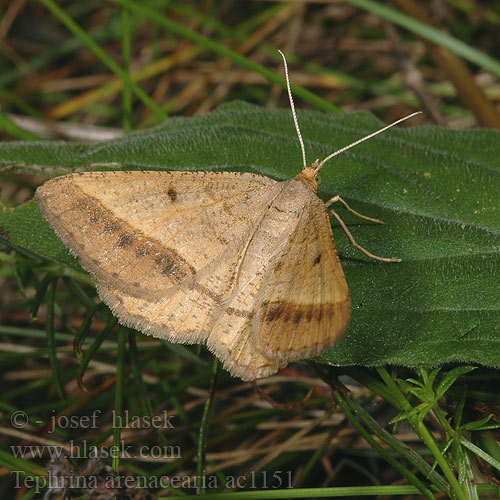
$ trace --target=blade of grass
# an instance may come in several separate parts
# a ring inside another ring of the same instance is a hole
[[[91,299],[76,280],[69,276],[63,276],[62,278],[63,282],[71,293],[73,294],[78,301],[88,309],[95,307],[95,303],[92,298]]]
[[[123,69],[130,77],[131,42],[131,34],[130,13],[128,8],[124,7],[122,9],[122,47]],[[132,90],[129,84],[129,81],[124,81],[122,98],[123,116],[123,129],[126,134],[132,130],[132,102],[131,98],[132,94]]]
[[[393,23],[403,27],[416,34],[439,45],[448,49],[457,55],[487,70],[500,77],[500,62],[442,31],[426,24],[381,3],[371,0],[347,0],[347,2],[379,16]]]
[[[277,75],[263,66],[215,41],[180,24],[168,18],[161,13],[141,4],[135,3],[129,0],[109,0],[112,2],[127,7],[132,11],[149,19],[153,22],[188,39],[225,57],[245,68],[261,75],[270,81],[286,88],[286,83],[284,78]],[[337,113],[341,111],[336,106],[326,101],[304,88],[295,84],[291,84],[292,90],[295,96],[299,97],[312,104],[319,109],[326,111]],[[46,2],[51,0],[41,0]]]
[[[327,450],[330,443],[332,439],[336,436],[340,429],[344,427],[343,423],[340,425],[334,426],[328,433],[326,437],[321,444],[308,461],[298,477],[295,481],[294,487],[300,488],[315,466]]]
[[[205,460],[206,444],[209,424],[212,411],[219,365],[218,360],[214,355],[213,359],[212,372],[212,376],[209,396],[205,403],[200,427],[197,451],[197,477],[200,479],[197,482],[197,494],[202,495],[206,493],[205,488],[202,487],[206,473],[205,468]]]
[[[139,333],[129,330],[128,337],[130,361],[134,382],[136,386],[143,412],[153,421],[154,413],[147,391],[142,374],[137,347],[136,336]],[[160,428],[155,426],[155,431],[159,439],[163,444],[167,444],[164,434],[160,432]]]
[[[134,82],[130,79],[129,75],[104,52],[99,45],[92,40],[83,29],[78,26],[56,3],[51,0],[40,0],[43,5],[76,36],[80,38],[85,44],[112,72],[119,77],[126,83],[127,83],[137,96],[157,117],[161,121],[167,120],[167,116],[161,108]]]
[[[362,383],[391,403],[401,412],[406,412],[409,416],[408,421],[435,458],[457,498],[461,500],[466,500],[466,495],[455,476],[434,437],[417,414],[412,413],[413,408],[403,393],[398,387],[392,376],[387,371],[385,368],[378,368],[377,371],[385,384],[385,387],[381,387],[380,383],[375,383],[371,377],[366,375],[366,371],[359,374],[355,371],[349,371],[350,375],[358,381],[364,380]]]
[[[3,129],[6,133],[10,135],[16,139],[26,141],[30,141],[39,140],[39,138],[30,132],[21,127],[12,120],[9,116],[5,114],[0,111],[0,129]]]
[[[57,360],[55,341],[54,320],[54,312],[55,294],[57,281],[55,278],[49,285],[47,297],[47,345],[49,357],[49,361],[51,366],[53,378],[57,392],[62,401],[64,397],[60,376],[60,372]]]
[[[379,439],[384,442],[416,468],[420,473],[433,482],[434,486],[439,489],[444,490],[447,488],[447,484],[441,475],[431,469],[431,466],[418,453],[384,429],[355,399],[350,399],[348,402],[352,410],[361,420],[370,431]]]
[[[418,495],[420,490],[410,485],[393,485],[389,486],[365,486],[353,487],[309,488],[287,489],[276,490],[268,489],[260,491],[227,492],[210,494],[205,495],[205,500],[259,500],[315,498],[337,498],[373,496],[410,495]],[[477,486],[480,493],[496,493],[499,489],[492,485],[484,483]],[[182,497],[185,500],[195,500],[200,497],[196,495],[187,495]],[[161,497],[157,500],[168,500],[172,497]]]
[[[459,440],[462,445],[470,450],[478,456],[483,460],[488,463],[493,467],[500,473],[500,462],[494,458],[490,455],[486,453],[480,448],[473,443],[462,437]]]
[[[458,481],[447,460],[439,448],[437,441],[428,429],[418,414],[409,416],[408,421],[431,452],[447,479],[451,489],[459,500],[467,500],[467,496]],[[379,368],[377,371],[387,385],[392,388],[392,392],[399,392],[398,401],[400,411],[408,412],[411,407],[410,403],[402,392],[398,390],[396,383],[385,368]]]
[[[479,500],[476,481],[474,476],[475,476],[469,456],[466,451],[457,440],[454,440],[453,445],[455,460],[457,465],[459,481],[465,490],[468,500]]]
[[[82,352],[81,347],[85,340],[90,328],[90,326],[95,314],[99,311],[105,308],[104,303],[100,302],[89,308],[81,324],[77,333],[73,339],[73,349],[78,359],[81,360],[83,355]]]
[[[48,272],[44,278],[41,281],[35,288],[36,290],[36,294],[31,303],[29,312],[31,321],[35,322],[37,320],[37,316],[39,308],[44,299],[45,299],[47,290],[49,285],[53,279],[53,276],[49,273]]]
[[[121,425],[119,425],[122,419],[124,388],[124,379],[125,375],[124,371],[126,354],[126,344],[127,332],[125,327],[120,326],[118,333],[118,343],[117,364],[114,408],[113,437],[112,469],[119,474],[120,460],[120,451]]]
[[[79,367],[76,378],[78,384],[80,388],[86,392],[88,391],[84,384],[82,379],[87,367],[95,353],[96,353],[101,345],[107,337],[116,323],[117,323],[117,318],[112,317],[108,322],[104,330],[99,334],[85,353]]]
[[[335,399],[353,426],[374,449],[390,464],[411,484],[422,494],[432,500],[436,498],[430,489],[423,484],[412,472],[405,467],[377,442],[355,417],[351,410],[350,402],[341,395],[339,391],[334,391]]]
[[[29,475],[35,474],[46,477],[47,475],[45,468],[28,460],[16,457],[15,457],[10,453],[6,451],[0,449],[0,464],[8,470],[21,472],[25,472]]]

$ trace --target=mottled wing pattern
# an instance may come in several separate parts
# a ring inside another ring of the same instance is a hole
[[[111,308],[122,324],[133,327],[147,334],[178,343],[206,343],[208,348],[221,360],[225,369],[244,380],[252,380],[275,373],[288,363],[268,359],[253,345],[251,324],[252,312],[242,306],[238,309],[222,306],[219,297],[205,294],[202,290],[209,285],[209,281],[200,281],[195,288],[177,287],[169,294],[155,301],[151,301],[127,295],[119,290],[98,285],[99,294]],[[224,271],[220,268],[216,271],[218,276],[222,276]],[[246,303],[248,307],[254,306],[254,300]]]
[[[213,261],[188,282],[172,287],[154,299],[130,295],[118,287],[97,283],[99,294],[110,307],[121,323],[135,328],[145,333],[175,342],[186,343],[206,342],[209,335],[223,311],[225,301],[235,288],[235,278],[241,259],[241,245],[232,244],[216,256]],[[217,337],[220,338],[220,332],[216,332]],[[215,349],[216,355],[220,352]]]
[[[238,280],[233,292],[225,301],[215,324],[206,341],[208,348],[222,360],[224,367],[234,375],[239,377],[243,380],[252,380],[270,375],[287,365],[290,360],[283,360],[269,359],[256,347],[252,333],[253,320],[257,303],[257,298],[264,278],[272,269],[273,259],[270,253],[262,262],[258,264],[256,272],[249,272],[244,279],[240,278],[245,275],[245,267],[255,267],[255,256],[241,251],[242,261],[239,265],[238,272]],[[254,241],[263,237],[260,233],[254,237]]]
[[[171,288],[193,279],[196,274],[207,268],[230,247],[237,248],[263,213],[279,184],[269,178],[248,173],[182,172],[94,172],[69,175],[56,178],[39,187],[35,197],[42,213],[62,240],[100,285],[121,290],[128,295],[153,300],[160,298]],[[228,227],[231,235],[228,241]]]
[[[346,280],[335,248],[328,215],[324,203],[314,195],[310,197],[310,202],[305,204],[299,220],[272,272],[266,275],[261,288],[253,324],[253,336],[256,347],[267,358],[276,362],[286,360],[290,361],[317,355],[340,340],[348,326],[350,318],[350,300]]]

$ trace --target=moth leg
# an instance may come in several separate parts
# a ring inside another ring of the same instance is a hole
[[[383,224],[383,221],[363,215],[359,213],[353,209],[338,195],[336,195],[326,202],[325,204],[327,207],[332,204],[338,201],[349,211],[358,217],[367,220],[377,223]]]
[[[336,218],[343,230],[346,234],[351,244],[356,248],[369,257],[378,260],[386,262],[399,262],[402,260],[398,258],[386,258],[377,256],[371,253],[357,243],[349,230],[339,215],[331,208],[328,213]]]

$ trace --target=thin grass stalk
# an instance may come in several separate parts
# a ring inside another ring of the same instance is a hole
[[[112,468],[117,474],[119,473],[120,459],[120,450],[121,426],[123,406],[125,369],[124,371],[126,356],[126,344],[127,332],[125,327],[120,326],[118,333],[117,371],[116,372],[115,398],[114,407],[113,438],[113,448],[114,452],[112,455]]]
[[[206,444],[210,420],[215,392],[218,369],[219,368],[218,359],[214,356],[213,358],[211,383],[209,396],[204,406],[202,418],[200,425],[200,429],[197,450],[197,494],[202,495],[206,493],[205,488],[203,488],[204,480],[206,474],[205,467],[205,460]]]
[[[54,318],[55,296],[57,283],[57,279],[53,279],[48,287],[47,302],[47,345],[49,360],[51,366],[53,379],[58,395],[62,401],[64,397],[60,376],[60,372],[57,359],[55,340]]]
[[[116,64],[113,59],[104,52],[99,45],[92,40],[83,29],[78,26],[56,3],[51,0],[39,0],[43,5],[76,36],[80,38],[91,51],[116,75],[129,85],[130,87],[141,101],[155,114],[159,121],[167,120],[167,116],[161,108],[134,82],[130,79],[129,75]]]

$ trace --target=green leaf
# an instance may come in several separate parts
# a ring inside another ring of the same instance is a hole
[[[487,425],[490,420],[492,419],[493,415],[491,414],[479,420],[465,424],[460,426],[459,430],[460,432],[469,431],[476,431],[490,429],[493,427],[491,425]],[[500,428],[500,424],[496,425],[494,423],[494,428]]]
[[[432,404],[426,403],[421,403],[407,411],[403,411],[390,420],[389,424],[394,424],[400,422],[404,420],[411,420],[415,417],[422,421],[426,415],[432,408]]]
[[[486,130],[456,131],[431,126],[409,129],[393,129],[333,159],[323,168],[319,196],[325,200],[338,193],[357,211],[384,221],[384,226],[361,220],[337,207],[358,243],[377,255],[402,258],[402,263],[384,263],[370,260],[351,246],[340,228],[334,223],[334,234],[352,296],[352,321],[346,337],[319,359],[339,365],[356,364],[378,366],[388,363],[409,366],[433,366],[453,361],[500,366],[500,175],[499,132]],[[124,169],[159,170],[227,170],[250,171],[281,180],[293,178],[301,168],[299,147],[289,110],[267,110],[242,103],[232,103],[200,118],[174,118],[153,129],[132,133],[122,138],[95,145],[54,142],[7,143],[0,145],[0,165],[14,165],[21,171],[44,171],[49,175],[114,165]],[[306,145],[309,162],[326,155],[381,127],[381,123],[370,114],[330,115],[312,111],[299,112],[298,116]],[[21,251],[43,256],[78,269],[78,265],[42,219],[35,204],[31,202],[14,210],[0,212],[0,238]]]
[[[466,374],[476,369],[475,367],[465,366],[459,366],[446,373],[437,385],[436,392],[436,399],[443,397],[450,387],[454,384],[457,379]]]

